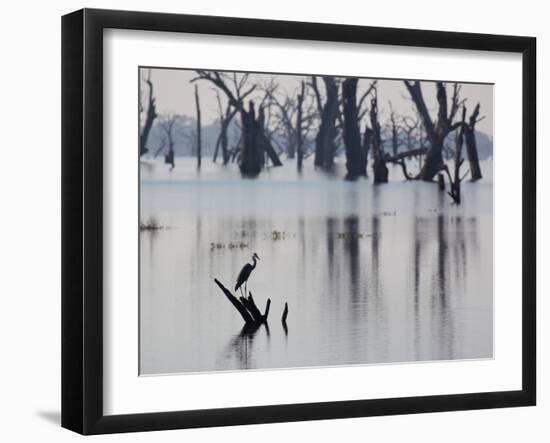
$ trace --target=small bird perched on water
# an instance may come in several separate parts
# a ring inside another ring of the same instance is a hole
[[[245,287],[244,291],[246,296],[247,290],[247,282],[252,272],[256,266],[257,260],[261,260],[255,252],[252,257],[253,264],[248,263],[244,265],[239,274],[237,280],[234,291],[240,289],[244,282]],[[242,294],[242,288],[241,291]]]

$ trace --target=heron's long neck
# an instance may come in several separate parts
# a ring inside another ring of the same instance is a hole
[[[252,258],[253,262],[252,269],[253,269],[255,268],[257,263],[257,259],[254,257]]]

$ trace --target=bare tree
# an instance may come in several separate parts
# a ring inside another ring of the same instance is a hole
[[[369,95],[375,90],[377,82],[373,81],[363,94],[358,103],[357,98],[358,78],[346,78],[342,83],[342,124],[343,130],[342,132],[346,155],[347,179],[354,179],[362,175],[366,175],[367,161],[368,153],[373,141],[373,132],[367,125],[363,137],[360,130],[361,121],[367,110],[366,106],[363,110],[363,105]]]
[[[476,181],[482,178],[482,175],[479,163],[475,133],[475,124],[484,118],[484,117],[479,118],[480,104],[478,103],[469,119],[469,123],[465,124],[464,131],[467,152],[470,166],[471,180]]]
[[[297,162],[297,167],[298,171],[302,171],[303,157],[304,159],[303,146],[303,135],[302,133],[303,123],[302,119],[303,115],[303,104],[305,93],[305,84],[302,80],[301,85],[300,92],[297,97],[296,129],[296,147],[298,159]],[[283,323],[286,323],[286,315],[283,315]],[[287,306],[285,303],[285,309],[287,312]]]
[[[297,167],[300,171],[305,157],[304,144],[313,125],[318,116],[315,106],[315,99],[306,93],[311,89],[306,87],[305,81],[301,81],[299,87],[289,94],[277,89],[277,85],[273,81],[267,85],[263,87],[266,99],[264,107],[270,115],[266,120],[273,121],[273,128],[266,132],[273,135],[272,141],[277,145],[277,140],[282,140],[282,149],[286,152],[287,158],[291,159],[298,156]]]
[[[338,91],[338,86],[335,78],[330,76],[323,76],[322,78],[325,86],[326,98],[323,102],[317,83],[317,77],[311,77],[310,87],[314,90],[321,122],[316,138],[315,157],[314,163],[316,167],[321,167],[326,170],[332,170],[334,163],[334,157],[336,153],[336,145],[335,140],[338,134],[336,127],[336,122],[338,115],[339,108]]]
[[[464,161],[462,154],[462,149],[464,136],[464,132],[466,127],[465,120],[466,108],[463,107],[461,124],[456,131],[454,166],[454,177],[452,177],[447,166],[444,166],[448,176],[450,184],[450,190],[448,193],[453,200],[457,205],[461,203],[461,182],[465,179],[466,173],[462,178],[460,175],[460,169]]]
[[[372,143],[373,156],[374,162],[373,161],[374,184],[387,183],[388,179],[388,171],[381,141],[381,132],[380,125],[378,121],[378,111],[377,98],[375,93],[375,97],[371,101],[371,105],[369,113],[370,117],[372,136],[371,135]]]
[[[230,156],[228,144],[228,132],[230,125],[238,111],[238,109],[233,107],[230,101],[228,100],[224,110],[218,90],[216,88],[216,96],[218,105],[220,125],[220,133],[217,139],[213,157],[213,162],[217,162],[216,161],[220,146],[222,150],[223,165],[227,164],[230,160]]]
[[[149,90],[147,111],[144,125],[142,130],[140,134],[139,144],[140,156],[141,156],[148,152],[146,145],[148,137],[154,121],[157,116],[156,109],[155,99],[153,95],[153,85],[151,81],[151,71],[149,68],[148,72],[148,76],[145,80]],[[140,101],[140,107],[142,106]]]
[[[399,148],[401,144],[400,135],[400,129],[397,123],[397,118],[392,105],[391,101],[389,101],[390,115],[390,128],[389,128],[391,136],[390,138],[391,142],[392,153],[395,157],[397,155]]]
[[[448,134],[456,129],[460,126],[461,122],[453,122],[459,107],[462,103],[459,99],[460,86],[455,82],[451,99],[451,105],[449,110],[446,86],[443,82],[436,82],[438,108],[437,121],[433,121],[424,100],[420,82],[404,80],[404,83],[422,119],[429,145],[425,160],[419,175],[419,178],[426,181],[432,181],[435,175],[445,167],[443,159],[443,155],[444,141]]]
[[[423,147],[423,143],[420,139],[420,135],[415,135],[415,133],[419,133],[418,129],[420,124],[419,119],[413,119],[409,117],[401,117],[401,125],[403,137],[404,138],[403,143],[406,147],[406,151],[409,151],[413,149],[417,146],[419,147]]]
[[[176,133],[176,124],[179,120],[179,116],[173,114],[169,114],[161,117],[158,123],[165,133],[166,138],[168,145],[168,149],[165,155],[165,163],[170,164],[172,169],[175,167],[174,150],[175,139]]]
[[[195,85],[195,92],[196,114],[196,119],[197,127],[196,125],[197,137],[197,169],[201,169],[202,155],[202,150],[201,127],[201,113],[199,96],[198,87],[199,86]]]
[[[279,132],[284,140],[285,150],[288,158],[291,159],[295,157],[296,153],[297,131],[297,122],[295,114],[297,113],[298,109],[297,97],[287,95],[281,98],[277,97],[274,89],[267,89],[266,87],[265,92],[269,99],[267,104],[269,109],[272,107],[276,108],[275,118],[276,120],[276,132]]]
[[[278,166],[282,165],[277,154],[266,135],[264,131],[265,121],[261,120],[266,116],[260,107],[257,119],[256,112],[253,101],[249,101],[248,109],[245,107],[244,100],[249,95],[256,89],[257,85],[248,86],[248,82],[249,75],[245,74],[239,77],[236,73],[228,74],[215,71],[209,71],[197,70],[198,77],[190,81],[203,80],[208,80],[221,90],[234,108],[240,113],[241,119],[241,137],[240,160],[239,166],[242,173],[246,175],[257,175],[261,170],[264,163],[264,153],[266,153],[274,166]]]
[[[343,111],[344,126],[343,127],[343,139],[345,144],[347,177],[349,179],[354,179],[362,175],[366,175],[366,155],[363,148],[359,124],[359,113],[357,101],[357,90],[358,78],[346,78],[342,83]]]
[[[166,141],[167,143],[166,137],[162,137],[160,145],[159,145],[154,154],[153,158],[155,158],[159,155],[161,151],[163,151],[166,146]]]

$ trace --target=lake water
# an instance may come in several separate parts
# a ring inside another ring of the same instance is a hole
[[[485,179],[474,184],[463,182],[463,203],[458,207],[432,183],[403,182],[400,168],[390,168],[390,183],[373,187],[371,178],[351,182],[314,170],[307,159],[303,175],[298,176],[293,162],[263,172],[258,179],[242,179],[232,164],[226,169],[205,159],[200,174],[193,158],[176,158],[176,168],[171,172],[162,162],[144,161],[141,165],[141,222],[157,221],[164,229],[140,231],[140,374],[155,374],[442,360],[491,358],[493,354],[493,194],[491,161],[481,164]],[[250,260],[255,251],[261,257],[247,284],[262,312],[268,297],[272,300],[268,324],[253,331],[243,330],[243,320],[214,283],[215,277],[232,290],[241,267]],[[285,301],[290,306],[286,330],[280,321]]]

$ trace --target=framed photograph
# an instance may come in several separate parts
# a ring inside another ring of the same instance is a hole
[[[62,17],[62,283],[62,426],[83,434],[93,434],[536,405],[536,394],[536,165],[535,38],[200,16],[84,9]]]

